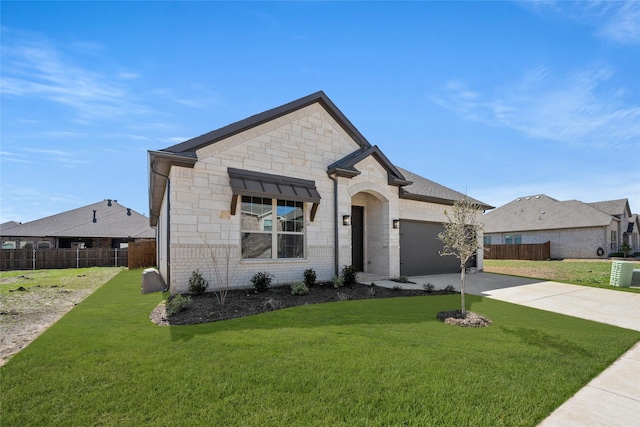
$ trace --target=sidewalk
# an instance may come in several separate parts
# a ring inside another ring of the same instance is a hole
[[[466,274],[465,283],[465,293],[482,296],[525,306],[559,313],[640,331],[640,295],[626,292],[508,276],[489,273]],[[538,426],[542,427],[569,426],[581,427],[586,426],[611,427],[640,425],[640,343],[638,343],[598,376],[556,410]],[[422,289],[423,284],[430,283],[438,290],[450,285],[460,291],[460,274],[446,274],[442,275],[412,277],[408,279],[416,284],[402,284],[386,280],[374,280],[375,285],[389,287],[400,286],[404,288]]]

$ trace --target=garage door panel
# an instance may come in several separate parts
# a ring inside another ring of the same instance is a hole
[[[444,229],[442,224],[416,221],[401,220],[400,235],[400,267],[401,275],[410,276],[436,274],[456,273],[460,271],[459,265],[459,259],[453,256],[440,256],[439,253],[443,247],[442,243],[437,236]]]

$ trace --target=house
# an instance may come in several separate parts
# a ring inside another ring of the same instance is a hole
[[[40,219],[20,224],[15,222],[3,223],[0,229],[0,235],[2,242],[2,249],[15,249],[36,248],[40,249],[59,248],[119,248],[128,246],[128,242],[155,238],[155,230],[149,226],[149,219],[133,210],[120,205],[117,200],[105,199],[103,201]]]
[[[618,251],[623,243],[630,245],[633,252],[640,251],[638,236],[638,215],[632,215],[627,199],[616,200],[593,203],[585,203],[575,200],[561,201],[542,194],[518,198],[484,215],[484,244],[526,244],[550,242],[552,259],[574,258],[605,258],[609,253]]]
[[[459,261],[453,257],[439,257],[441,243],[436,237],[447,219],[443,211],[464,195],[446,187],[395,166],[377,146],[372,146],[322,91],[164,149],[149,152],[149,182],[150,224],[157,228],[158,267],[173,293],[186,292],[189,274],[198,268],[214,284],[223,280],[222,276],[233,277],[229,287],[246,287],[255,273],[265,271],[275,276],[275,283],[301,282],[305,269],[315,269],[318,280],[331,280],[345,265],[353,265],[364,274],[386,277],[459,271]],[[482,252],[477,255],[478,268],[482,268]]]

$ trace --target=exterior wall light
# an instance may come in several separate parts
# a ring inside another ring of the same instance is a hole
[[[392,222],[393,229],[399,229],[400,227],[400,220],[398,219],[394,219]]]
[[[351,216],[349,215],[343,215],[343,225],[346,226],[350,226],[351,224]]]

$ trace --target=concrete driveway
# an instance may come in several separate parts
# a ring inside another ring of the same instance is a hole
[[[640,294],[530,279],[487,273],[466,274],[465,281],[465,290],[467,294],[478,295],[507,302],[563,314],[640,331]],[[557,409],[539,425],[543,427],[566,426],[572,427],[593,426],[604,426],[609,427],[640,425],[640,342]],[[429,283],[440,289],[450,285],[460,291],[460,274],[447,274],[442,275],[409,277],[414,284],[402,284],[386,280],[374,280],[376,285],[388,287],[400,286],[404,288],[422,289],[423,285]]]

